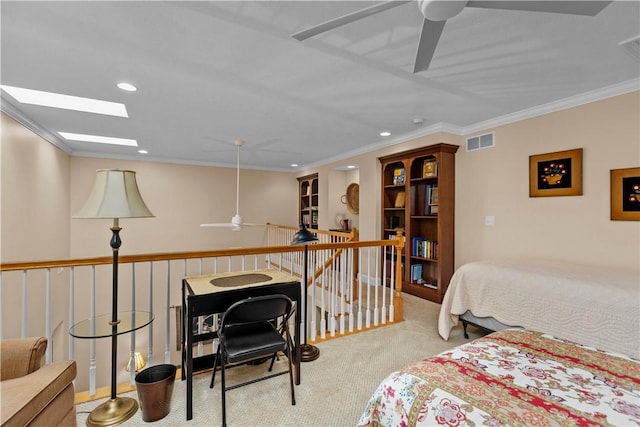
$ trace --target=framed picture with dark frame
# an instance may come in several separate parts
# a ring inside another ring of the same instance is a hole
[[[583,194],[582,183],[582,148],[537,155],[533,155],[529,157],[529,178],[530,184],[529,197],[535,197],[564,196],[577,196]]]
[[[640,221],[640,166],[635,168],[615,169],[610,171],[611,220],[617,220]]]

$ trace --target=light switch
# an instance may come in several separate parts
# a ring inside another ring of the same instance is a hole
[[[495,217],[493,216],[485,216],[485,226],[494,226],[495,224]]]

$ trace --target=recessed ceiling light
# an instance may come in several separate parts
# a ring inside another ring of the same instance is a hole
[[[8,93],[19,102],[29,104],[57,108],[123,117],[128,117],[125,104],[86,98],[22,88],[2,85],[0,85],[1,88]]]
[[[381,131],[379,135],[384,137],[392,135],[391,134],[391,132],[387,131]]]
[[[123,82],[121,82],[117,84],[117,87],[125,91],[127,91],[132,92],[137,91],[137,87],[129,83]]]
[[[139,150],[138,149],[138,153],[143,154],[148,154],[148,151],[143,149]]]
[[[292,164],[291,163],[291,167],[298,167],[298,164],[294,164],[296,163]]]
[[[347,165],[347,168],[350,169],[354,169],[357,167],[354,165]]]
[[[65,132],[57,132],[66,139],[69,140],[98,143],[119,145],[132,146],[137,147],[137,141],[132,139],[128,139],[102,136],[82,134],[71,133]]]

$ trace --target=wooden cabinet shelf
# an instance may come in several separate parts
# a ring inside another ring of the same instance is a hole
[[[381,157],[382,177],[381,213],[383,239],[388,239],[400,229],[404,230],[406,239],[401,258],[403,265],[403,291],[436,302],[441,303],[443,297],[454,269],[454,224],[455,156],[459,146],[442,143]],[[385,262],[391,254],[385,253]]]
[[[299,183],[299,221],[303,222],[308,228],[318,228],[318,193],[319,189],[318,184],[318,174],[313,174],[303,177],[297,178]]]

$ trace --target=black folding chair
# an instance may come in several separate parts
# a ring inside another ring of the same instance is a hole
[[[293,343],[288,324],[294,310],[292,299],[280,294],[243,299],[235,303],[224,313],[217,333],[219,340],[218,348],[215,357],[210,388],[213,388],[217,367],[221,366],[222,414],[222,425],[226,427],[226,391],[284,374],[289,373],[291,391],[292,405],[295,405],[295,398],[292,363],[293,353]],[[229,387],[225,383],[225,365],[230,364],[236,364],[253,360],[267,356],[272,356],[272,361],[267,371],[271,372],[276,355],[280,351],[284,352],[288,360],[288,371],[281,372],[264,376]]]

